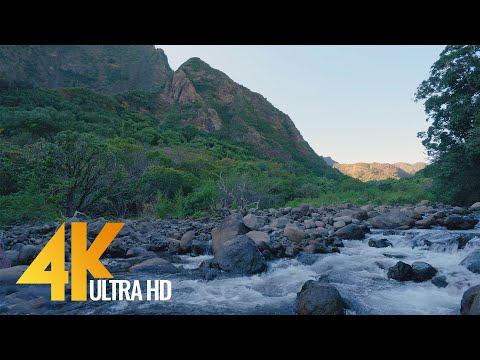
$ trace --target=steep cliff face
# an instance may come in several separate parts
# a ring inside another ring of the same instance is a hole
[[[152,45],[62,45],[0,45],[0,79],[4,87],[8,84],[24,86],[36,86],[53,88],[70,87],[85,87],[106,94],[113,94],[129,90],[138,90],[153,91],[162,90],[173,74],[163,50],[157,49]]]
[[[177,112],[183,115],[180,121],[185,124],[191,124],[206,131],[214,131],[224,138],[246,144],[256,153],[271,158],[289,161],[293,160],[300,161],[314,168],[320,173],[337,177],[337,173],[327,166],[323,160],[318,156],[304,139],[288,115],[277,109],[261,95],[251,91],[245,87],[236,83],[221,71],[214,69],[198,58],[191,58],[179,68],[166,88],[165,93],[173,104]]]

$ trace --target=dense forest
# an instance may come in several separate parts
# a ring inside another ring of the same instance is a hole
[[[197,217],[220,214],[230,207],[277,207],[307,202],[318,205],[345,203],[415,203],[425,198],[463,205],[480,200],[480,91],[479,46],[446,47],[432,68],[431,77],[418,88],[417,100],[425,100],[426,112],[433,122],[427,133],[420,134],[434,163],[412,178],[366,183],[345,176],[327,166],[311,149],[286,115],[273,108],[264,98],[233,82],[225,75],[197,59],[191,60],[174,74],[163,70],[169,77],[161,89],[123,91],[112,94],[95,90],[106,88],[103,82],[92,90],[85,87],[51,87],[0,80],[0,226],[10,226],[17,223],[59,219],[70,216],[76,211],[109,218],[128,217]]]

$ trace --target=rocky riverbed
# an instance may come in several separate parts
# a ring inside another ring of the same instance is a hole
[[[480,202],[467,209],[424,201],[413,206],[355,206],[350,204],[318,208],[310,206],[252,211],[245,216],[235,213],[223,219],[177,220],[120,220],[126,224],[104,254],[102,261],[116,279],[168,279],[172,281],[173,293],[170,302],[69,302],[49,302],[50,290],[47,285],[15,285],[16,281],[61,224],[54,223],[23,225],[0,231],[0,314],[7,314],[311,314],[480,314],[480,281]],[[88,221],[88,241],[93,241],[107,221],[102,218],[92,219],[82,213],[67,221],[66,262],[69,267],[69,223],[77,221]]]

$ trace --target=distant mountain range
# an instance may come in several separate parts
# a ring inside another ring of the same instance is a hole
[[[364,182],[371,181],[375,181],[391,179],[398,179],[411,177],[417,172],[425,168],[427,164],[422,162],[418,162],[413,164],[402,162],[392,164],[386,163],[365,163],[343,164],[338,163],[330,157],[325,157],[324,155],[323,159],[328,165],[338,170],[344,174],[360,180]]]

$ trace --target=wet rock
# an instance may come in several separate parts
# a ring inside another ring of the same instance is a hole
[[[371,247],[380,248],[393,247],[392,243],[389,240],[385,238],[381,239],[369,239],[368,244]]]
[[[177,254],[181,252],[181,248],[180,241],[175,239],[171,239],[168,246],[168,252],[172,254]]]
[[[183,252],[187,252],[190,251],[192,244],[192,242],[195,236],[195,232],[191,230],[192,231],[187,231],[182,237],[180,241],[180,248]]]
[[[342,240],[340,239],[334,239],[333,244],[334,246],[338,248],[339,247],[344,247],[344,244]]]
[[[403,212],[399,211],[393,211],[388,213],[387,213],[374,217],[369,220],[371,225],[375,228],[388,229],[395,229],[403,227],[408,228],[412,228],[415,224],[415,220]]]
[[[450,211],[454,214],[458,214],[461,215],[465,213],[465,209],[462,207],[456,206]]]
[[[3,244],[0,240],[0,269],[11,267],[12,263],[11,261],[4,250]]]
[[[474,273],[476,273],[480,274],[480,249],[474,251],[463,260],[460,264],[460,265],[464,266],[469,270]]]
[[[336,287],[330,284],[320,283],[309,279],[302,287],[299,293],[297,293],[297,299],[296,310],[298,315],[344,315],[345,312],[343,300],[339,292]]]
[[[284,251],[285,256],[290,257],[294,257],[298,254],[298,250],[293,246],[290,245],[285,248],[285,253]]]
[[[401,261],[400,260],[397,264],[392,267],[389,268],[387,274],[388,278],[400,281],[406,281],[413,280],[413,270],[411,266]]]
[[[277,257],[281,257],[285,255],[285,248],[280,242],[276,242],[274,243],[273,243],[270,249],[275,256]]]
[[[444,288],[448,286],[448,283],[445,275],[438,275],[434,277],[433,277],[431,281],[433,285],[434,285],[439,288]]]
[[[308,244],[310,245],[305,246],[304,251],[307,253],[318,253],[322,254],[331,253],[332,251],[325,246],[315,241],[312,241]]]
[[[193,240],[191,246],[191,250],[192,254],[197,255],[195,256],[207,254],[210,252],[210,247],[208,241],[197,240]]]
[[[145,254],[149,252],[143,247],[136,247],[129,249],[126,253],[126,258],[131,258],[145,255]]]
[[[243,219],[241,215],[235,213],[227,217],[216,227],[212,231],[212,248],[214,256],[220,250],[224,243],[233,239],[237,236],[245,234],[250,230],[243,224]]]
[[[478,202],[474,203],[474,204],[470,206],[469,210],[480,210],[480,202]]]
[[[297,227],[297,226],[290,224],[286,226],[284,230],[284,234],[288,239],[289,240],[293,242],[298,242],[302,241],[305,237],[305,232]]]
[[[25,265],[19,265],[11,267],[8,268],[0,269],[0,297],[4,296],[19,290],[26,285],[16,285],[17,281],[26,269],[28,267]]]
[[[355,224],[350,224],[340,229],[335,232],[335,235],[342,239],[351,240],[357,240],[362,239],[366,236],[364,232],[360,226]]]
[[[306,265],[311,265],[315,263],[320,257],[320,255],[318,254],[309,253],[301,252],[296,258],[296,260]]]
[[[436,224],[436,220],[434,216],[433,215],[429,215],[422,219],[415,222],[415,227],[425,229],[427,229]]]
[[[115,258],[124,258],[126,257],[127,249],[127,245],[124,240],[119,239],[115,239],[111,243],[106,250],[104,254],[106,257]]]
[[[15,250],[8,250],[6,251],[5,252],[5,256],[9,259],[10,263],[10,266],[14,266],[19,265],[18,263],[19,251]]]
[[[225,243],[215,255],[215,260],[219,265],[222,270],[235,273],[244,274],[252,274],[264,271],[266,269],[266,265],[264,257],[257,249],[253,240],[244,235],[240,235],[235,238]]]
[[[136,273],[144,273],[160,275],[161,274],[172,274],[180,272],[180,270],[172,264],[166,260],[161,258],[151,258],[131,267],[129,272]]]
[[[21,265],[30,265],[31,263],[39,253],[39,249],[36,246],[32,245],[26,245],[22,246],[19,252],[18,259],[18,264]]]
[[[460,215],[450,215],[445,219],[444,223],[448,230],[464,230],[473,229],[478,222],[480,220],[477,220],[467,216],[464,217]]]
[[[480,315],[480,285],[472,287],[465,291],[462,298],[461,303],[461,309],[460,311],[461,315]]]
[[[413,280],[416,282],[423,282],[432,279],[438,272],[434,267],[427,263],[425,262],[417,261],[412,264],[413,276]]]
[[[262,255],[264,256],[265,260],[272,260],[274,257],[270,250],[266,249],[262,251]]]

